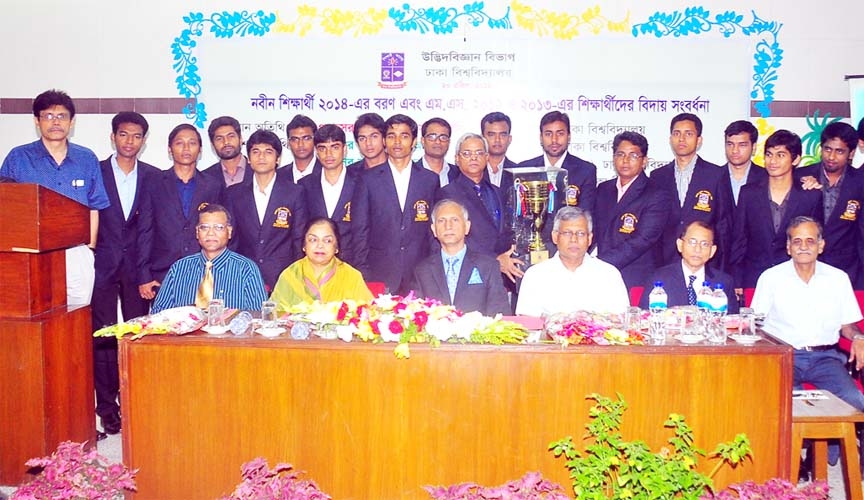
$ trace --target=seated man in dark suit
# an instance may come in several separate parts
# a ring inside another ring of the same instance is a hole
[[[438,202],[432,212],[432,232],[441,244],[441,250],[420,262],[413,271],[412,288],[419,296],[433,298],[466,312],[478,311],[488,316],[509,313],[510,307],[497,262],[493,257],[476,251],[466,246],[465,239],[471,228],[467,210],[456,201],[446,199]]]
[[[688,224],[675,243],[681,256],[681,261],[660,268],[654,271],[646,282],[639,306],[647,310],[649,301],[649,293],[655,281],[662,281],[668,297],[668,306],[696,305],[696,293],[705,281],[711,282],[712,289],[715,284],[722,284],[728,300],[728,313],[735,314],[739,311],[738,301],[735,295],[731,276],[705,265],[716,254],[717,246],[714,240],[714,229],[707,223],[697,220]]]
[[[787,130],[778,130],[765,141],[765,160],[768,177],[767,182],[742,186],[734,219],[730,262],[736,289],[755,287],[760,274],[767,269],[787,260],[785,229],[791,220],[798,216],[812,217],[821,223],[823,218],[822,193],[818,190],[805,191],[793,178],[793,170],[801,160],[802,144],[799,136]]]
[[[615,266],[621,273],[627,288],[641,285],[657,264],[657,248],[660,244],[667,218],[668,203],[666,196],[644,172],[648,159],[648,141],[643,135],[631,131],[624,131],[613,138],[613,161],[617,176],[598,185],[594,216],[595,226],[595,241],[598,258]]]

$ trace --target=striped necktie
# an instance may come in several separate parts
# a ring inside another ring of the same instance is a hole
[[[451,306],[453,303],[458,280],[458,275],[456,270],[456,266],[459,261],[459,257],[448,257],[446,260],[447,267],[446,272],[446,277]]]

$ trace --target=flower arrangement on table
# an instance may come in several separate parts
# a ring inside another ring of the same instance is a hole
[[[579,311],[574,313],[558,314],[550,316],[546,321],[545,328],[548,335],[563,345],[573,344],[590,345],[620,345],[643,344],[645,339],[644,334],[636,330],[629,330],[624,327],[622,318],[620,314],[602,314]]]
[[[416,342],[430,343],[435,346],[448,341],[491,344],[522,343],[528,332],[520,325],[494,317],[485,316],[478,312],[464,313],[451,306],[445,305],[433,299],[417,298],[410,294],[406,296],[381,295],[368,304],[346,301],[325,303],[315,302],[296,305],[288,311],[293,321],[303,321],[320,325],[336,325],[337,336],[346,342],[356,337],[363,341],[380,342],[398,342],[395,353],[399,359],[410,357],[409,343]]]
[[[200,329],[206,322],[206,316],[204,312],[195,306],[186,306],[164,310],[152,315],[143,316],[102,328],[94,332],[93,337],[115,337],[119,339],[127,335],[131,335],[131,340],[136,340],[147,335],[158,335],[171,333],[182,334],[191,332]]]

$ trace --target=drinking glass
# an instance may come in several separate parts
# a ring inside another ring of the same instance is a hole
[[[208,309],[208,327],[212,327],[219,328],[224,327],[224,301],[221,299],[213,299],[209,302]]]
[[[651,312],[649,318],[649,335],[651,344],[656,345],[664,344],[666,337],[666,317],[663,310],[659,312]]]
[[[641,329],[641,322],[642,310],[638,307],[628,307],[625,314],[624,322],[624,326],[625,330],[630,331],[634,331],[639,332]]]
[[[719,315],[711,315],[707,317],[706,332],[708,336],[707,340],[709,343],[716,344],[725,344],[727,339],[727,332],[724,317]]]
[[[277,321],[276,302],[267,300],[262,302],[261,311],[261,325],[263,329],[275,329],[277,326]]]
[[[738,334],[742,336],[756,336],[755,319],[755,314],[751,308],[741,308],[739,312]]]

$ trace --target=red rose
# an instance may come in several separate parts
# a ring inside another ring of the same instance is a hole
[[[337,314],[337,321],[343,321],[347,315],[349,309],[348,305],[344,302],[343,302],[340,307]]]
[[[407,308],[407,304],[400,302],[393,308],[394,313],[398,314]]]
[[[404,330],[404,329],[401,323],[397,321],[394,320],[390,322],[389,327],[389,331],[392,333],[397,334],[401,334]]]
[[[418,326],[418,330],[422,330],[428,322],[428,313],[424,311],[418,311],[414,316],[413,321]]]
[[[377,320],[377,319],[370,322],[370,326],[374,334],[379,335],[380,335],[379,324],[380,320]]]

